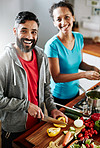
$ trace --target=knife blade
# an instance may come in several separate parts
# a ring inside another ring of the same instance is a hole
[[[46,122],[58,124],[67,125],[67,123],[65,123],[62,121],[60,121],[56,119],[49,116],[44,115],[44,118],[41,120]]]

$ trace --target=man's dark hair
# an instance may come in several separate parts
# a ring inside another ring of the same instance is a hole
[[[37,17],[34,13],[27,11],[21,11],[23,12],[19,12],[15,19],[15,27],[17,23],[18,24],[24,23],[28,20],[32,20],[36,22],[39,28],[39,21]]]
[[[54,3],[51,7],[49,11],[51,17],[53,18],[53,13],[54,9],[58,8],[59,7],[67,7],[70,11],[72,14],[73,17],[74,15],[74,13],[72,4],[71,4],[67,1],[65,0],[63,0],[57,3]]]

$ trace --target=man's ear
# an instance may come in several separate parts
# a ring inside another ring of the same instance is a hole
[[[14,26],[13,31],[14,35],[16,35],[16,28]]]

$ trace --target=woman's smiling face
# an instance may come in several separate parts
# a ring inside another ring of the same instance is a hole
[[[73,17],[72,14],[68,8],[66,7],[59,7],[55,9],[54,8],[53,14],[54,24],[59,30],[61,32],[64,34],[68,33],[68,32],[72,31],[73,23],[73,21],[75,21],[74,15]]]

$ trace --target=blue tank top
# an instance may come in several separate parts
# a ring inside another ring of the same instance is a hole
[[[53,36],[49,41],[48,40],[45,46],[45,53],[46,53],[48,57],[59,58],[60,72],[60,73],[65,74],[79,73],[78,72],[79,66],[82,60],[82,58],[81,51],[84,45],[83,40],[83,35],[77,32],[72,32],[74,36],[75,40],[75,42],[74,46],[72,50],[67,49],[58,38],[57,35]],[[68,99],[72,98],[76,96],[79,90],[77,86],[79,82],[79,80],[70,81],[70,82],[59,83],[55,83],[51,77],[51,91],[54,97],[62,99]]]

